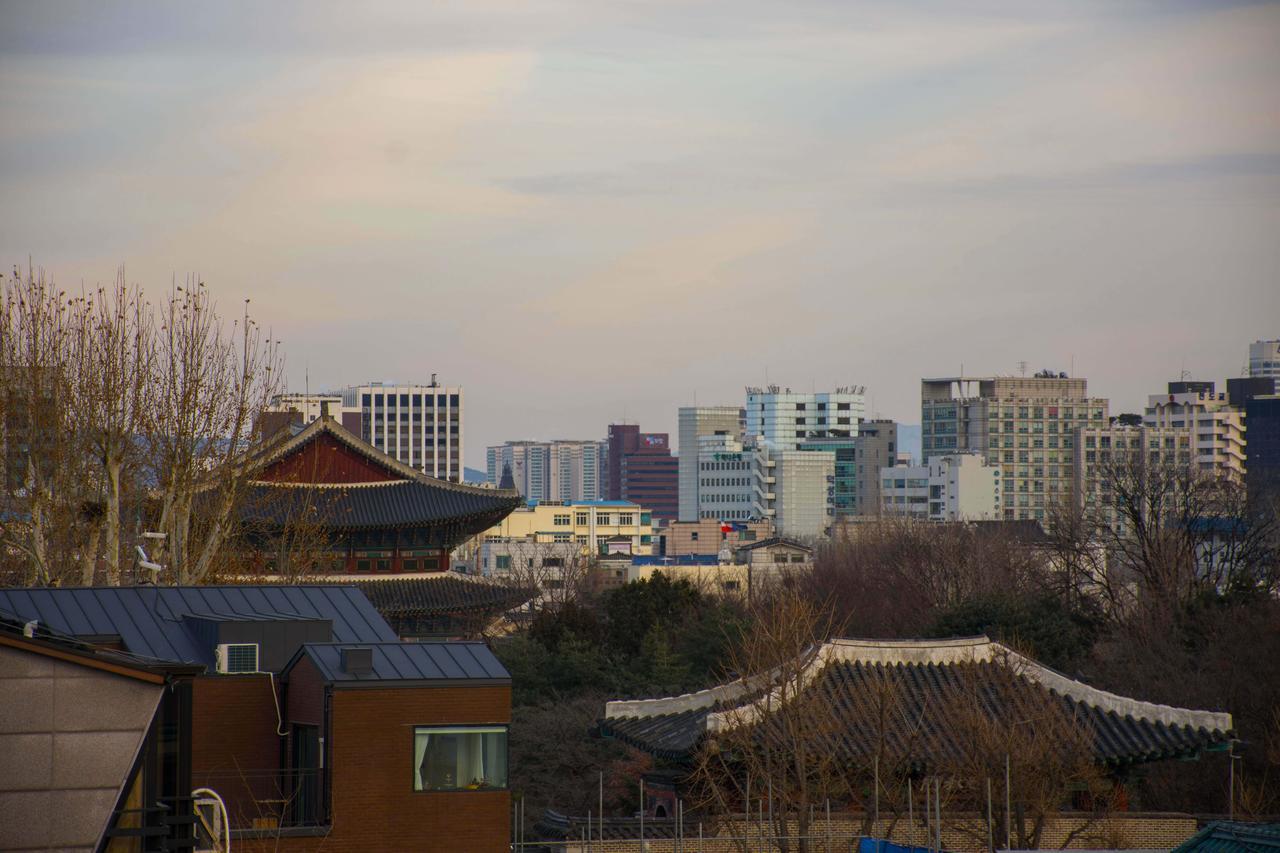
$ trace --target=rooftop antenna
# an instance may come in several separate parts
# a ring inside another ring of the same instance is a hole
[[[1074,355],[1073,352],[1070,356],[1070,377],[1074,378]]]
[[[1024,360],[1020,360],[1018,364],[1021,376],[1025,378],[1028,362]]]

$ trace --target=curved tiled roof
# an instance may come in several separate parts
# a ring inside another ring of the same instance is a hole
[[[836,640],[810,651],[811,659],[800,669],[799,682],[806,691],[817,691],[822,702],[843,714],[837,748],[853,756],[873,752],[881,685],[892,684],[902,723],[884,733],[889,747],[924,764],[957,756],[962,750],[957,704],[961,696],[977,696],[985,712],[994,720],[1021,721],[1053,701],[1091,734],[1096,760],[1110,764],[1132,763],[1193,755],[1204,749],[1224,745],[1232,737],[1230,714],[1189,710],[1134,700],[1094,688],[1043,667],[986,638],[933,641],[884,641]],[[754,723],[766,691],[741,680],[707,691],[664,699],[609,702],[599,731],[659,756],[675,760],[687,759],[704,737],[729,727]]]
[[[518,607],[531,599],[536,592],[530,590],[466,579],[454,573],[441,573],[437,576],[419,577],[394,577],[345,580],[361,590],[381,614],[402,617],[425,617],[469,611],[498,612]]]
[[[297,521],[336,530],[409,527],[454,520],[475,519],[485,527],[494,524],[520,504],[521,498],[493,490],[458,487],[454,484],[429,478],[371,483],[323,485],[253,482],[247,486],[241,512],[243,522],[270,527]]]

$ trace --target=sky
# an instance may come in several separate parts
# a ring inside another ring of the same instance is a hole
[[[176,277],[199,274],[231,315],[249,297],[255,317],[283,341],[292,390],[335,388],[370,380],[427,381],[432,373],[466,390],[466,463],[481,468],[485,445],[511,439],[600,437],[614,420],[673,433],[679,405],[741,403],[745,386],[772,382],[802,390],[866,385],[869,414],[918,422],[920,377],[1056,369],[1082,376],[1119,411],[1130,411],[1179,375],[1217,380],[1240,375],[1250,340],[1280,337],[1280,4],[1176,0],[724,2],[473,0],[463,3],[54,3],[0,3],[0,262],[39,265],[65,287],[111,281],[117,267],[157,296]]]

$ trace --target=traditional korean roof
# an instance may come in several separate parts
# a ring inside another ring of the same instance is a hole
[[[386,685],[395,681],[400,686],[428,682],[478,681],[510,684],[510,674],[483,642],[453,642],[408,643],[394,642],[351,644],[304,644],[285,669],[286,675],[302,656],[308,657],[326,682],[340,685],[371,684]],[[370,649],[372,666],[366,671],[358,673],[347,672],[342,665],[343,649]]]
[[[873,750],[878,685],[891,682],[903,710],[898,719],[916,721],[910,731],[894,730],[885,733],[889,741],[915,762],[925,764],[957,755],[962,749],[954,722],[954,699],[962,687],[977,687],[994,719],[1023,719],[1025,709],[1050,698],[1092,733],[1096,759],[1109,765],[1197,755],[1202,749],[1223,749],[1232,735],[1232,718],[1226,713],[1191,710],[1135,700],[1097,689],[1030,660],[984,637],[949,640],[833,640],[811,651],[799,675],[804,691],[813,691],[845,717],[838,748],[859,756]],[[598,731],[656,755],[673,760],[688,760],[703,739],[731,726],[750,724],[760,715],[761,699],[771,689],[765,679],[742,679],[707,690],[670,698],[608,702]]]
[[[294,435],[283,429],[248,463],[259,478],[248,483],[240,511],[242,523],[267,529],[298,522],[334,531],[420,527],[451,523],[459,529],[451,539],[494,525],[524,501],[514,489],[492,489],[456,483],[428,476],[363,441],[330,418],[322,416]],[[267,473],[316,442],[329,441],[368,463],[360,482],[312,482],[280,481]]]
[[[389,618],[417,618],[468,612],[500,612],[521,606],[535,595],[536,591],[491,583],[450,572],[441,572],[433,574],[344,579],[360,589],[380,613]]]
[[[342,531],[415,527],[452,521],[483,529],[500,522],[518,502],[494,490],[459,487],[455,484],[423,477],[415,480],[398,480],[375,483],[328,484],[290,484],[254,482],[247,487],[242,509],[242,521],[256,525],[271,527],[293,522]]]
[[[1280,823],[1265,824],[1222,821],[1213,821],[1189,839],[1174,849],[1171,853],[1277,853],[1280,849]]]
[[[773,537],[736,546],[734,550],[741,551],[750,551],[762,548],[779,546],[792,548],[801,550],[807,553],[813,553],[813,548],[797,541],[779,537]]]

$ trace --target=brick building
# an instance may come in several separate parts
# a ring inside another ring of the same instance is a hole
[[[96,817],[77,831],[85,849],[115,849],[128,837],[143,839],[130,850],[192,849],[197,815],[208,819],[221,801],[236,850],[505,850],[508,842],[507,729],[510,719],[510,676],[483,643],[403,643],[355,587],[321,583],[313,586],[155,587],[24,590],[0,588],[0,648],[33,643],[91,671],[102,684],[80,680],[81,703],[117,709],[104,717],[104,746],[93,750]],[[0,738],[58,737],[55,729],[72,718],[40,698],[50,690],[40,678],[6,682],[5,701],[37,709],[0,726]],[[6,811],[35,818],[42,803],[67,801],[69,787],[85,787],[75,773],[63,773],[76,784],[37,779]],[[41,849],[57,840],[47,831],[32,840]],[[34,670],[25,660],[0,672]]]

